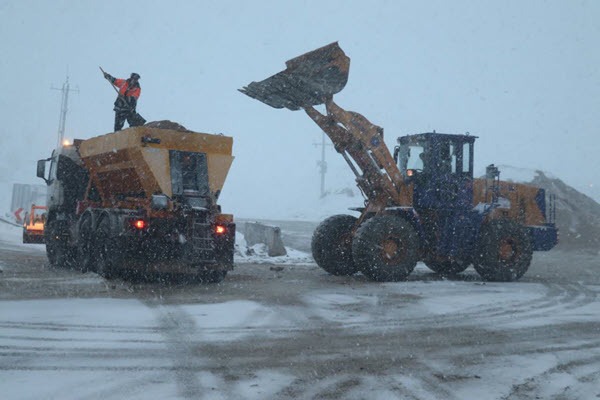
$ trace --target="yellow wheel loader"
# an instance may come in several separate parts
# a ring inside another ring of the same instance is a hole
[[[336,150],[346,160],[356,177],[356,182],[365,198],[364,206],[356,208],[361,216],[342,215],[332,216],[321,223],[314,232],[312,243],[313,257],[320,267],[333,275],[350,275],[359,271],[374,281],[396,281],[404,279],[411,273],[418,261],[422,261],[433,271],[446,275],[462,272],[471,264],[484,279],[495,281],[511,281],[519,279],[529,268],[533,251],[553,249],[558,240],[558,232],[554,223],[554,206],[542,188],[499,181],[499,170],[490,164],[485,179],[475,179],[473,175],[474,148],[475,136],[430,132],[400,137],[392,155],[383,141],[383,129],[358,113],[344,110],[333,101],[333,96],[343,89],[348,79],[350,60],[336,42],[287,61],[285,70],[259,82],[252,82],[239,91],[272,107],[304,111],[330,138]],[[326,106],[324,114],[316,109],[317,104]]]

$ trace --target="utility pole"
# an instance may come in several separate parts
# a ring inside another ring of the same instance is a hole
[[[79,92],[79,89],[70,89],[69,79],[68,74],[66,80],[61,89],[52,87],[51,89],[55,90],[59,90],[62,92],[61,107],[59,123],[58,134],[57,149],[63,146],[64,135],[65,131],[66,123],[66,116],[68,109],[68,96],[70,91]]]
[[[327,171],[327,163],[325,159],[325,147],[333,145],[325,142],[325,134],[326,133],[322,132],[322,139],[321,143],[313,143],[314,146],[321,146],[321,160],[316,162],[317,163],[321,177],[320,184],[320,198],[325,197],[325,175]]]

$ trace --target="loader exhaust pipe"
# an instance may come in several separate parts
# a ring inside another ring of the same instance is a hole
[[[286,69],[260,82],[252,82],[239,91],[274,108],[286,108],[290,110],[296,110],[325,103],[329,99],[344,88],[348,80],[350,60],[336,42],[330,44],[299,56],[286,62]]]

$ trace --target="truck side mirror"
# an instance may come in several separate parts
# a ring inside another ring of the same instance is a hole
[[[47,160],[38,160],[37,165],[37,177],[44,179],[45,182],[49,182],[48,181],[45,176],[45,168]]]

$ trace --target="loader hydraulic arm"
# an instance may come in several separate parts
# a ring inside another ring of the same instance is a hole
[[[369,211],[377,212],[390,203],[397,205],[411,205],[411,197],[403,178],[393,158],[383,140],[383,128],[373,124],[366,118],[360,114],[344,110],[330,98],[325,101],[327,115],[324,115],[311,106],[307,106],[303,109],[330,138],[335,148],[344,158],[356,176],[357,184],[367,199]]]
[[[274,108],[286,108],[293,111],[303,109],[331,139],[336,149],[344,158],[356,176],[358,186],[368,200],[363,216],[370,212],[378,212],[390,204],[397,206],[412,206],[411,186],[407,185],[383,140],[383,129],[373,124],[360,114],[344,110],[333,102],[333,96],[344,88],[348,79],[350,60],[336,42],[335,42],[287,61],[285,70],[259,82],[252,82],[239,91]],[[318,111],[313,106],[325,104],[326,116]]]

